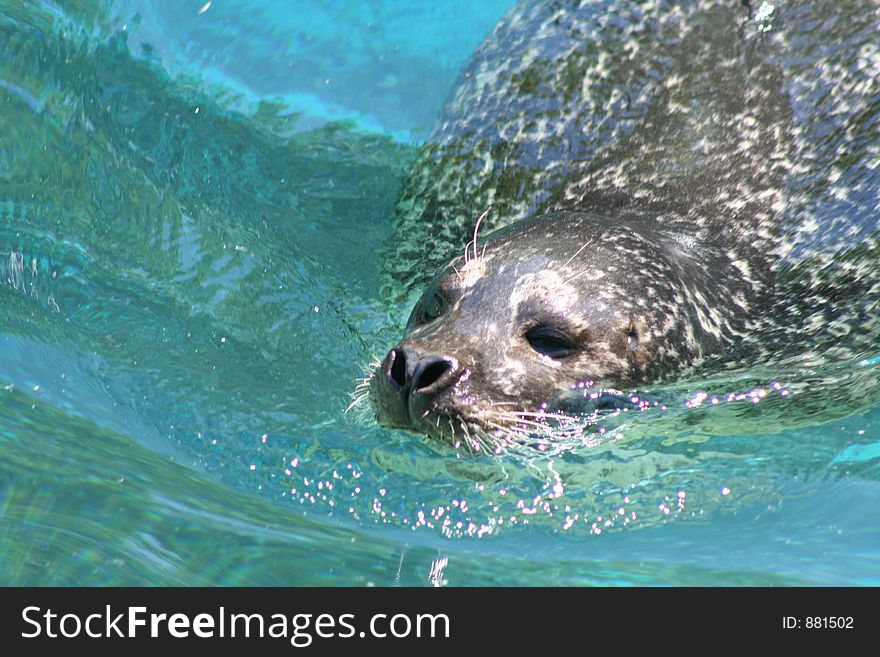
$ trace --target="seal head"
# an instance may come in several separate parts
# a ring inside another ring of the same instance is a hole
[[[370,380],[370,399],[379,424],[422,432],[437,438],[453,439],[504,431],[545,411],[549,405],[564,410],[564,394],[585,385],[625,385],[662,378],[664,372],[680,369],[708,351],[717,352],[725,335],[737,332],[735,312],[726,318],[712,315],[704,300],[713,296],[704,287],[713,279],[702,273],[709,250],[698,248],[686,250],[653,219],[634,216],[609,218],[587,213],[561,213],[515,223],[488,236],[483,244],[470,243],[463,255],[439,270],[412,311],[403,340],[391,349]]]

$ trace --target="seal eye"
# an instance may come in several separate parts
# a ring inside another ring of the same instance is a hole
[[[448,304],[446,297],[437,290],[434,290],[429,297],[421,302],[417,308],[415,314],[415,322],[419,325],[428,323],[438,318],[446,311]]]
[[[577,345],[570,337],[558,330],[549,326],[544,325],[540,325],[527,331],[524,336],[534,350],[539,353],[555,359],[563,359],[572,355],[577,349]]]

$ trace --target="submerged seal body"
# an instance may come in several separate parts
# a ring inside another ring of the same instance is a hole
[[[370,400],[380,423],[420,431],[442,439],[491,434],[544,415],[566,390],[587,385],[627,386],[677,376],[691,367],[717,368],[746,361],[816,351],[817,345],[844,354],[876,338],[873,321],[880,299],[877,251],[880,123],[880,56],[873,40],[880,17],[874,2],[855,3],[843,17],[834,2],[799,4],[597,2],[525,3],[511,12],[476,53],[402,191],[394,219],[396,231],[384,253],[386,293],[399,297],[424,282],[424,262],[443,265],[416,305],[402,341],[390,351],[370,379]],[[471,238],[464,255],[450,260],[452,250]],[[479,222],[498,231],[481,238]]]

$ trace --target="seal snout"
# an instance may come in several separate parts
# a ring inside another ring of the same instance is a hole
[[[395,419],[398,426],[401,419],[406,418],[410,421],[405,423],[413,427],[432,410],[435,399],[445,390],[455,383],[459,378],[458,363],[455,358],[436,354],[422,354],[411,348],[399,346],[389,351],[381,366],[382,380],[380,385],[387,389],[385,415],[386,420]]]

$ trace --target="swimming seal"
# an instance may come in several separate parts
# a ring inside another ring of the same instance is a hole
[[[763,359],[779,359],[823,350],[842,357],[874,339],[880,296],[877,249],[880,123],[880,56],[874,42],[877,7],[866,2],[852,10],[861,20],[839,20],[834,2],[750,6],[746,3],[595,2],[525,3],[512,11],[476,53],[402,190],[394,219],[395,233],[383,255],[385,292],[398,298],[426,280],[415,262],[443,264],[414,308],[401,343],[392,348],[369,380],[370,400],[379,422],[448,440],[496,435],[547,416],[567,390],[596,385],[626,386]],[[450,250],[470,239],[463,255],[450,260]],[[484,238],[478,230],[502,227]]]

